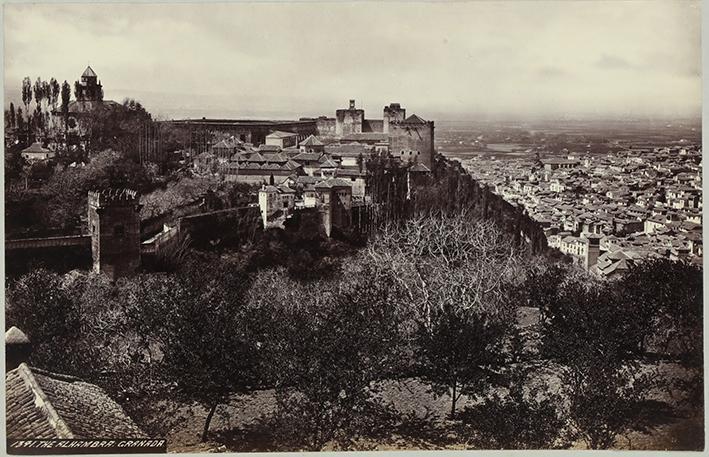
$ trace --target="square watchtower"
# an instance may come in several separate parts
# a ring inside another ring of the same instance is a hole
[[[92,248],[93,270],[97,273],[104,273],[112,279],[130,275],[136,272],[140,265],[140,212],[139,195],[137,191],[128,189],[106,189],[99,191],[90,191],[88,195],[88,217]]]

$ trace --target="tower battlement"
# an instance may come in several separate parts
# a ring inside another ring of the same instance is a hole
[[[139,204],[140,196],[136,190],[121,188],[111,188],[94,191],[89,191],[88,198],[89,205],[98,208],[109,206],[130,206]]]

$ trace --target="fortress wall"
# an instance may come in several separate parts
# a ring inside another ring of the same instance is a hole
[[[334,118],[320,117],[316,119],[316,124],[317,136],[336,136],[336,119]]]
[[[239,246],[249,241],[254,241],[263,233],[260,209],[257,205],[224,210],[184,217],[177,222],[181,236],[189,235],[193,246],[197,249],[211,249],[215,247],[228,247]]]

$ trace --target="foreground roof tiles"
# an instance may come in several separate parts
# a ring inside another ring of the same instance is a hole
[[[26,334],[19,329],[15,326],[12,326],[5,334],[5,345],[20,344],[29,344],[30,342]]]
[[[7,437],[15,439],[80,438],[147,438],[146,434],[128,417],[122,408],[99,387],[70,376],[60,375],[29,367],[26,363],[22,363],[15,369],[6,373],[6,401]]]

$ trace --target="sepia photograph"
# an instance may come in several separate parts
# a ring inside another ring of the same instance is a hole
[[[699,451],[705,450],[703,327],[702,63],[701,0],[593,0],[367,1],[308,1],[3,3],[4,259],[4,451],[15,455],[389,451],[577,450]]]

